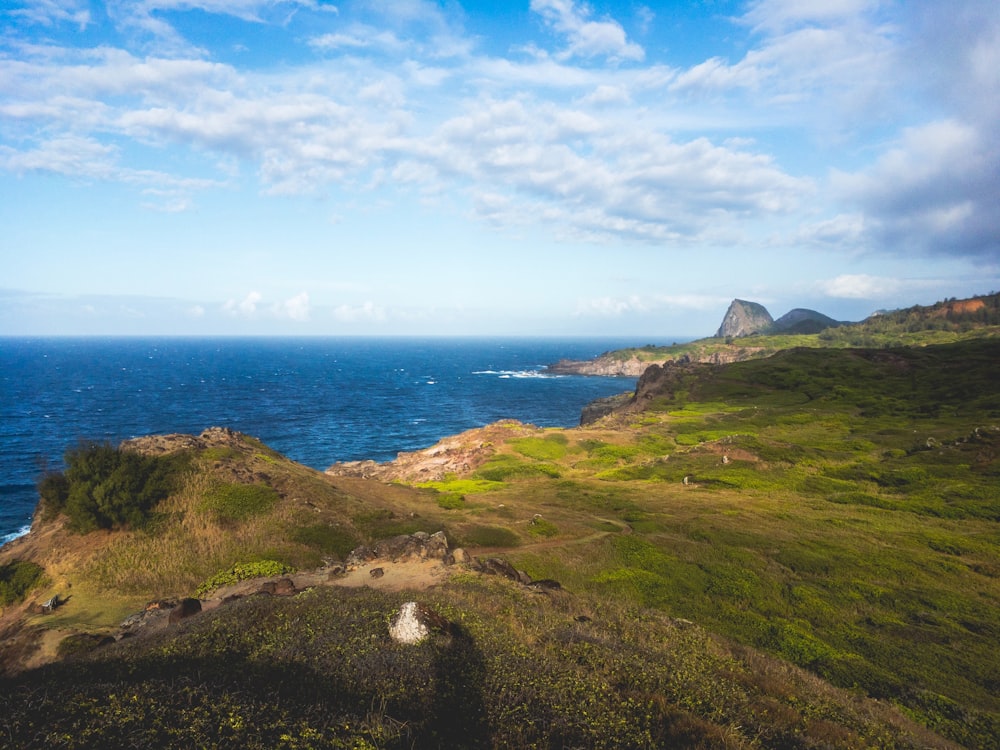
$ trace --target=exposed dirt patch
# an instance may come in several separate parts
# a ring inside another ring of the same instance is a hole
[[[539,431],[537,427],[514,420],[506,420],[445,438],[429,448],[413,452],[400,452],[395,460],[385,463],[362,461],[337,463],[326,470],[326,474],[333,476],[373,478],[388,482],[397,481],[416,482],[439,481],[449,474],[467,474],[480,466],[496,452],[496,447],[511,438],[533,434]]]

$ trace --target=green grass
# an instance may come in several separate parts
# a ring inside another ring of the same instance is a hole
[[[242,521],[267,512],[273,508],[280,497],[273,487],[263,484],[248,484],[226,483],[214,486],[203,497],[201,509],[210,513],[219,521]]]
[[[5,607],[23,600],[30,591],[41,586],[45,585],[46,579],[44,568],[33,562],[21,560],[15,560],[0,566],[0,607]]]
[[[271,560],[261,560],[237,564],[228,569],[215,574],[199,585],[195,592],[196,596],[203,597],[219,588],[254,578],[276,576],[294,572],[294,568],[282,562]]]
[[[453,624],[451,636],[435,636],[416,646],[400,646],[389,641],[386,624],[408,595],[365,590],[314,590],[291,598],[253,597],[200,616],[175,632],[81,654],[50,669],[31,672],[4,681],[0,697],[6,740],[20,747],[41,741],[70,748],[131,744],[150,747],[221,746],[254,748],[559,747],[787,747],[943,747],[942,743],[884,705],[864,704],[763,656],[716,640],[700,628],[612,604],[595,609],[590,602],[540,597],[501,580],[469,578],[425,595],[422,601]]]

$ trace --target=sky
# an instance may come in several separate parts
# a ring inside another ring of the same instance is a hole
[[[815,309],[840,320],[860,320],[873,312],[1000,290],[1000,5],[994,0],[705,0],[694,2],[539,0],[105,0],[4,0],[0,5],[0,335],[484,335],[649,337],[650,343],[713,334],[734,297],[759,302],[776,317],[796,307]]]

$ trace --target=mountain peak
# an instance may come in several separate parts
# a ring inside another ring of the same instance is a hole
[[[764,332],[771,327],[774,321],[771,315],[762,304],[738,299],[734,299],[730,305],[716,336],[720,338],[732,336],[733,337],[747,336],[756,333]]]

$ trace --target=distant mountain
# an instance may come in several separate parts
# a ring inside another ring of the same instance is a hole
[[[774,323],[773,318],[764,306],[758,303],[738,299],[734,299],[730,306],[716,335],[718,338],[747,336],[767,331]]]
[[[776,332],[798,334],[808,334],[817,333],[827,328],[839,326],[844,324],[814,310],[800,308],[796,308],[783,315],[773,322],[772,331]]]
[[[831,327],[839,326],[844,324],[814,310],[798,308],[792,310],[775,320],[764,306],[758,303],[738,299],[734,299],[730,305],[720,327],[715,335],[716,338],[739,337],[772,334],[814,334]]]
[[[897,310],[882,310],[857,323],[837,321],[813,310],[795,308],[775,321],[761,304],[737,299],[732,302],[716,336],[668,346],[651,346],[610,351],[592,360],[580,362],[564,360],[549,366],[550,373],[638,377],[652,364],[677,363],[702,363],[721,364],[767,357],[790,346],[817,348],[926,346],[973,338],[1000,337],[1000,294],[992,293],[963,300],[947,299],[929,306],[918,306]],[[789,335],[798,336],[791,341]]]

